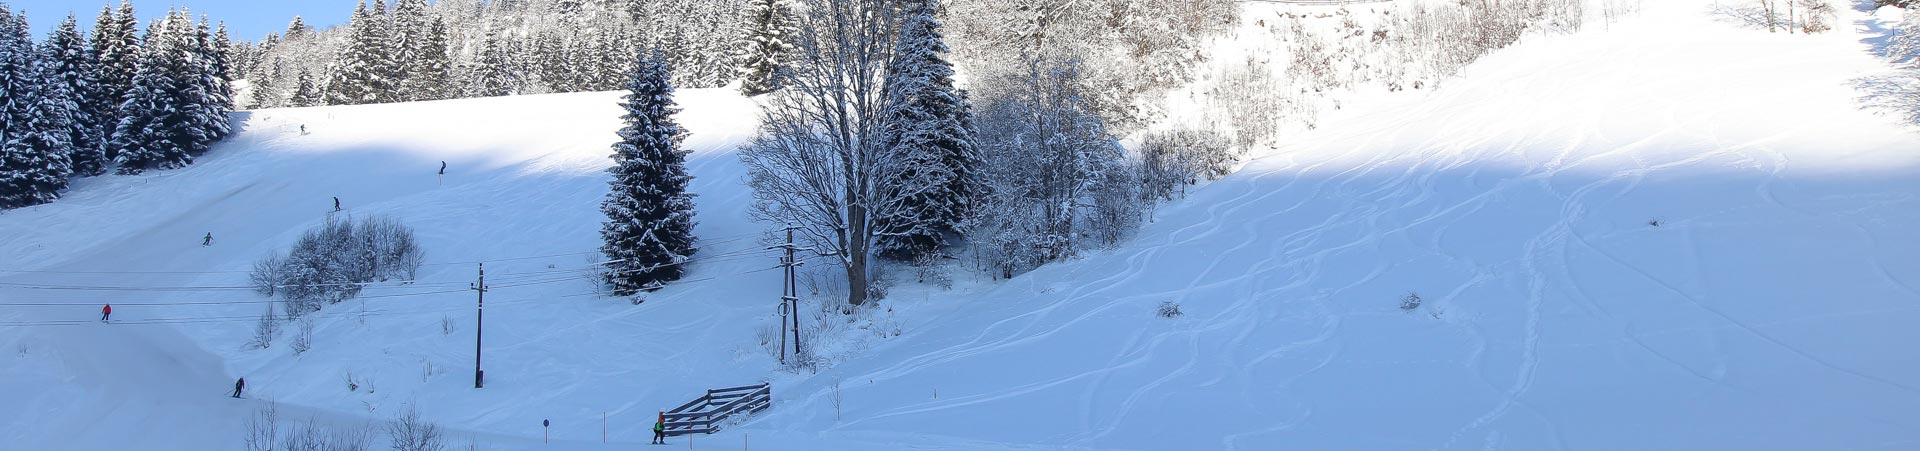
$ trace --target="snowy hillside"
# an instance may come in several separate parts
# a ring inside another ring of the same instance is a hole
[[[1920,227],[1920,134],[1859,108],[1853,80],[1883,71],[1864,12],[1842,11],[1840,31],[1816,36],[1768,34],[1713,21],[1706,0],[1648,2],[1641,16],[1568,36],[1534,36],[1476,63],[1441,89],[1373,95],[1324,116],[1318,127],[1164,209],[1128,243],[996,283],[962,273],[954,290],[901,286],[868,318],[835,336],[837,363],[815,374],[782,372],[756,336],[772,315],[781,282],[761,235],[775,226],[751,222],[736,147],[753,132],[754,104],[726,90],[681,90],[702,249],[687,279],[638,304],[592,296],[581,275],[597,243],[607,155],[618,113],[613,92],[250,112],[236,136],[188,169],[84,180],[58,203],[0,213],[0,310],[0,449],[238,449],[244,418],[272,398],[286,417],[345,427],[387,419],[407,405],[487,449],[541,449],[543,419],[558,449],[631,449],[648,438],[645,422],[709,388],[772,381],[774,407],[720,433],[672,440],[695,449],[1591,449],[1905,449],[1920,441],[1920,358],[1902,344],[1920,339],[1920,246],[1908,234]],[[267,350],[245,347],[266,300],[245,289],[248,266],[330,215],[388,214],[419,229],[429,264],[414,284],[383,284],[320,315],[312,350],[295,355],[286,332]],[[486,389],[472,389],[475,262],[487,261]],[[1186,315],[1159,319],[1155,307],[1177,301]],[[113,303],[117,324],[95,323],[101,303]],[[244,375],[249,400],[225,397]],[[1421,305],[1406,312],[1401,300],[1417,292]]]

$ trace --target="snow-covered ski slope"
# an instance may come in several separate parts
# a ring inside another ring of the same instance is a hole
[[[58,204],[0,213],[0,269],[48,271],[0,273],[0,304],[38,302],[71,306],[0,306],[0,323],[78,321],[78,326],[0,326],[0,441],[8,449],[238,449],[241,418],[268,397],[282,401],[282,417],[346,425],[388,417],[405,403],[491,449],[540,449],[542,418],[562,449],[629,449],[648,439],[643,422],[707,388],[773,380],[775,407],[719,434],[692,438],[696,449],[1419,449],[1909,449],[1920,445],[1920,360],[1907,344],[1920,339],[1920,251],[1920,134],[1856,107],[1852,80],[1883,71],[1858,12],[1843,11],[1841,30],[1820,36],[1768,34],[1711,21],[1705,0],[1647,2],[1642,16],[1569,36],[1536,37],[1484,59],[1435,92],[1396,93],[1353,102],[1289,144],[1166,209],[1131,242],[995,284],[966,282],[953,291],[903,289],[890,300],[903,331],[818,374],[779,373],[753,333],[770,312],[779,281],[750,235],[771,226],[750,222],[733,148],[750,134],[752,104],[725,91],[683,90],[704,249],[689,279],[639,306],[585,296],[581,282],[540,283],[584,265],[595,243],[605,155],[618,112],[609,93],[253,112],[242,135],[187,170],[86,181]],[[313,351],[294,357],[285,334],[268,350],[241,349],[263,304],[134,305],[260,299],[247,292],[26,290],[11,284],[130,287],[243,285],[244,273],[127,273],[239,270],[325,217],[336,194],[353,214],[393,214],[420,229],[431,263],[414,286],[370,288],[368,295],[425,293],[337,304],[319,320]],[[472,390],[471,261],[488,260],[487,389]],[[235,375],[248,377],[250,400],[224,398]],[[109,300],[122,324],[88,324]],[[1180,302],[1184,318],[1155,318],[1160,301]],[[609,445],[600,445],[600,414],[610,415]],[[1415,312],[1398,308],[1411,291],[1424,300]],[[375,388],[345,389],[348,370]],[[217,318],[176,324],[138,324],[168,318]]]

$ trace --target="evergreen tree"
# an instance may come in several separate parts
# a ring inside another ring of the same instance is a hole
[[[291,21],[283,35],[283,39],[289,41],[301,38],[312,31],[304,22],[301,16],[296,15]]]
[[[396,72],[394,62],[388,52],[384,9],[384,0],[376,0],[375,9],[369,9],[363,0],[358,4],[349,22],[345,47],[334,57],[339,69],[333,71],[327,83],[327,103],[331,105],[345,105],[390,102],[395,91]]]
[[[449,99],[455,97],[457,93],[450,87],[452,62],[448,50],[448,32],[444,21],[437,16],[431,18],[423,34],[413,41],[412,50],[413,56],[404,61],[409,65],[401,87],[406,99],[417,101]]]
[[[0,99],[6,100],[0,109],[0,167],[0,210],[47,203],[57,199],[72,172],[69,156],[70,112],[73,107],[71,96],[51,73],[51,67],[33,42],[24,16],[17,16],[0,4]]]
[[[423,53],[431,51],[425,41],[432,31],[430,22],[427,2],[423,0],[397,0],[391,13],[388,28],[390,60],[394,77],[392,101],[420,100],[422,96],[412,90],[413,86],[410,82],[416,71],[421,69]]]
[[[521,86],[515,61],[511,54],[510,44],[499,36],[498,27],[490,26],[482,46],[477,60],[468,72],[470,77],[465,93],[465,97],[484,97],[503,96],[515,94]]]
[[[692,233],[694,208],[693,195],[686,190],[691,179],[684,166],[687,153],[680,146],[686,134],[673,117],[679,110],[674,101],[669,68],[663,55],[655,52],[641,58],[629,75],[622,119],[627,123],[618,133],[622,140],[614,145],[611,191],[601,207],[609,219],[603,224],[602,235],[605,243],[600,250],[612,261],[608,264],[608,281],[616,295],[625,296],[656,289],[685,275],[685,264],[697,250]]]
[[[44,51],[49,59],[51,74],[61,83],[68,101],[73,102],[69,113],[71,127],[67,140],[72,150],[70,157],[75,175],[90,176],[102,174],[109,163],[104,154],[105,140],[105,121],[93,107],[101,95],[98,80],[98,61],[77,29],[77,19],[70,14],[54,31],[45,43]]]
[[[120,108],[120,120],[109,146],[116,151],[120,174],[137,174],[148,169],[176,169],[190,164],[195,156],[211,145],[217,133],[207,128],[207,106],[202,104],[209,98],[202,89],[201,70],[195,67],[197,49],[192,21],[179,11],[170,11],[166,17],[149,26],[132,86]]]
[[[793,45],[788,41],[793,33],[792,25],[793,21],[791,0],[751,0],[748,13],[748,35],[743,39],[740,59],[743,63],[739,69],[739,76],[742,80],[741,90],[744,95],[755,96],[770,93],[780,88],[780,72],[787,63],[787,55]]]
[[[118,133],[117,127],[122,118],[119,114],[120,107],[131,89],[141,49],[138,33],[138,24],[131,1],[123,0],[117,12],[109,8],[103,9],[94,27],[92,45],[99,64],[97,77],[99,88],[86,107],[91,113],[101,118],[106,138],[110,140]],[[117,147],[107,146],[105,158],[117,159]]]
[[[325,105],[323,92],[315,85],[312,75],[305,70],[301,70],[298,74],[294,91],[288,101],[288,105],[294,107],[312,107]]]
[[[252,83],[249,90],[252,108],[277,108],[285,105],[282,82],[286,72],[286,66],[283,58],[275,57],[270,63],[256,65],[255,69],[246,78]]]
[[[953,65],[944,59],[947,49],[935,17],[938,0],[917,0],[908,6],[906,18],[900,29],[894,58],[887,75],[888,114],[887,146],[909,162],[897,175],[903,181],[889,185],[914,190],[904,194],[903,215],[881,219],[878,247],[888,256],[910,258],[938,251],[944,246],[944,237],[957,233],[961,221],[968,215],[967,206],[978,196],[973,187],[974,171],[979,161],[965,97],[953,87]]]
[[[203,15],[196,27],[192,42],[189,65],[189,75],[193,88],[191,92],[194,98],[190,105],[200,122],[199,128],[209,134],[204,140],[199,140],[194,153],[204,152],[214,142],[224,139],[232,131],[229,117],[233,109],[233,96],[227,74],[230,70],[226,45],[209,33],[209,21]]]

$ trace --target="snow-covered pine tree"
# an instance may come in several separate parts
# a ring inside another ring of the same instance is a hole
[[[227,74],[229,70],[225,45],[209,32],[210,28],[208,19],[203,15],[198,22],[193,36],[188,69],[194,98],[191,105],[199,122],[198,128],[208,133],[203,139],[197,140],[192,153],[204,153],[211,144],[223,139],[231,133],[230,115],[233,109],[233,96]]]
[[[788,62],[788,55],[793,45],[788,41],[793,35],[794,20],[791,0],[750,0],[748,13],[747,34],[740,44],[742,53],[737,59],[741,62],[738,75],[742,80],[741,93],[753,97],[780,89],[780,73]]]
[[[6,100],[0,109],[0,162],[0,210],[47,203],[57,199],[72,171],[69,156],[68,134],[72,133],[68,115],[75,106],[62,83],[50,74],[51,67],[33,41],[24,16],[14,14],[0,4],[0,97]]]
[[[90,98],[86,109],[101,118],[106,139],[111,140],[117,132],[117,125],[120,121],[119,110],[132,86],[132,79],[137,69],[137,62],[140,52],[140,40],[138,34],[138,24],[131,1],[123,0],[117,11],[110,8],[103,9],[94,27],[92,44],[94,53],[99,61],[97,79],[100,87],[96,97]],[[117,149],[109,145],[106,149],[106,159],[117,159]]]
[[[510,43],[500,36],[499,26],[488,26],[487,37],[483,42],[476,60],[467,71],[469,78],[464,94],[465,97],[487,97],[513,95],[521,89],[521,80],[516,62],[511,53]]]
[[[421,41],[429,31],[429,16],[426,0],[396,0],[390,15],[388,35],[390,39],[391,54],[395,62],[402,64],[399,82],[404,83],[409,67],[408,62],[418,57]]]
[[[311,32],[311,28],[306,24],[301,16],[296,15],[290,22],[286,30],[283,34],[283,39],[289,41],[300,38]]]
[[[620,141],[614,145],[611,191],[601,207],[609,219],[603,224],[602,235],[605,242],[600,250],[609,258],[607,281],[616,295],[627,296],[640,291],[651,291],[685,275],[684,263],[697,251],[692,230],[695,225],[693,195],[686,190],[691,179],[684,166],[687,153],[680,147],[686,133],[672,118],[679,110],[674,102],[670,68],[660,53],[650,52],[641,57],[629,77],[622,118],[626,126],[619,131]]]
[[[325,105],[323,92],[315,85],[313,77],[306,70],[300,70],[296,78],[296,85],[293,92],[287,101],[287,106],[298,107],[312,107]]]
[[[428,24],[421,35],[412,41],[411,48],[412,56],[404,61],[408,65],[405,78],[402,83],[402,93],[407,99],[416,101],[450,99],[457,94],[451,87],[451,75],[452,62],[448,50],[448,34],[445,23],[440,17],[436,16],[429,19]]]
[[[276,108],[286,105],[285,100],[284,88],[281,84],[286,74],[286,66],[283,58],[275,57],[271,61],[264,64],[257,64],[245,78],[251,82],[249,90],[249,108]]]
[[[213,133],[205,128],[204,107],[196,104],[207,99],[199,87],[198,71],[194,68],[196,47],[192,21],[179,11],[175,10],[149,26],[140,55],[132,89],[121,106],[119,123],[108,147],[116,151],[120,174],[137,174],[149,169],[176,169],[192,163],[194,155],[211,144]]]
[[[376,0],[375,9],[370,9],[363,0],[358,3],[348,25],[345,46],[336,55],[334,61],[339,68],[332,72],[326,87],[326,97],[328,105],[349,105],[387,102],[393,92],[393,61],[387,53],[386,28],[384,24],[384,0]]]
[[[70,115],[71,126],[68,140],[72,150],[70,158],[75,176],[90,176],[102,174],[109,163],[104,154],[105,135],[104,118],[100,117],[92,107],[101,95],[97,79],[98,63],[84,38],[77,29],[77,18],[70,14],[53,32],[44,44],[49,60],[51,73],[63,85],[74,105]]]
[[[970,122],[966,122],[969,106],[953,84],[954,69],[944,56],[948,50],[936,20],[937,0],[915,0],[908,6],[893,59],[888,69],[888,124],[886,145],[908,162],[896,176],[901,179],[889,184],[904,189],[921,186],[903,194],[904,207],[898,216],[879,218],[877,245],[884,255],[907,260],[941,250],[947,236],[958,233],[973,200],[977,198],[973,175],[979,159]]]

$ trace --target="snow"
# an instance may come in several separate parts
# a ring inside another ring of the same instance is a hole
[[[1475,64],[1439,90],[1366,95],[1325,116],[1320,125],[1165,209],[1130,242],[997,283],[963,275],[953,291],[908,285],[886,300],[902,336],[860,339],[857,326],[838,338],[838,362],[816,374],[782,372],[754,338],[774,310],[780,279],[744,208],[750,200],[734,150],[752,132],[753,103],[725,90],[681,90],[701,244],[688,279],[636,305],[590,296],[583,280],[544,282],[586,266],[596,242],[608,147],[618,126],[617,92],[249,112],[234,138],[185,170],[82,180],[58,203],[0,213],[0,269],[47,272],[0,272],[0,441],[9,449],[238,449],[242,417],[270,397],[282,403],[282,417],[348,425],[385,419],[405,405],[492,449],[539,449],[544,418],[563,449],[629,449],[648,438],[643,422],[709,388],[773,381],[774,407],[718,434],[690,438],[695,449],[1375,449],[1904,449],[1919,443],[1920,359],[1903,344],[1920,339],[1920,247],[1907,233],[1920,226],[1920,135],[1858,106],[1852,81],[1887,70],[1873,55],[1867,13],[1843,10],[1840,31],[1807,37],[1741,29],[1706,16],[1707,1],[1648,2],[1641,16],[1569,36],[1532,36]],[[137,305],[199,301],[261,301],[248,291],[38,291],[17,285],[244,286],[245,273],[123,273],[127,271],[238,271],[328,216],[334,195],[354,214],[391,214],[419,230],[430,263],[413,286],[381,285],[366,294],[447,293],[364,299],[331,306],[318,322],[313,350],[294,356],[283,337],[267,350],[242,349],[263,304]],[[472,389],[473,263],[487,259],[486,389]],[[247,376],[249,400],[225,398],[236,376]],[[116,325],[92,323],[102,302],[114,302]],[[1416,291],[1426,302],[1414,312],[1399,310],[1399,298]],[[1185,317],[1157,318],[1156,306],[1179,301]],[[216,321],[139,325],[139,321],[215,317]],[[346,391],[347,371],[375,388]],[[610,445],[599,445],[603,411]]]

